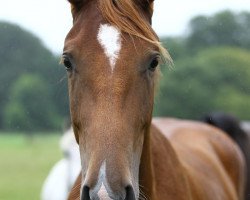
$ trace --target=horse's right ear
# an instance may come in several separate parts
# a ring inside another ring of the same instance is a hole
[[[148,16],[149,17],[151,18],[153,14],[153,8],[154,0],[134,0],[137,5],[145,12]]]
[[[70,2],[71,6],[72,14],[76,13],[75,12],[80,10],[85,2],[87,1],[85,0],[67,0]]]

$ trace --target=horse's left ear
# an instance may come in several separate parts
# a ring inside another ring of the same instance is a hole
[[[73,16],[75,11],[79,11],[82,7],[84,3],[86,3],[87,0],[67,0],[70,2],[72,10],[72,12]]]
[[[134,0],[137,5],[148,15],[149,18],[150,16],[150,20],[153,14],[153,8],[154,0]]]

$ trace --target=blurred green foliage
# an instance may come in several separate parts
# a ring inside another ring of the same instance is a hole
[[[210,47],[221,46],[232,46],[250,49],[250,37],[249,39],[250,31],[250,13],[246,12],[243,12],[239,14],[236,14],[229,11],[224,11],[209,17],[205,16],[198,16],[194,18],[190,21],[189,28],[189,34],[187,38],[187,42],[186,45],[190,52],[196,52],[201,49]]]
[[[39,39],[32,34],[22,29],[18,26],[4,22],[0,22],[0,56],[1,60],[0,71],[0,78],[1,82],[0,87],[0,129],[26,131],[53,130],[58,129],[63,119],[69,115],[66,75],[63,67],[59,66],[59,57],[54,55],[47,49],[44,46]]]
[[[157,115],[165,115],[183,118],[198,118],[206,113],[219,110],[235,114],[243,119],[249,119],[250,93],[250,51],[242,49],[230,47],[218,47],[203,50],[196,54],[195,57],[191,57],[183,59],[178,59],[173,70],[163,69],[164,76],[161,81],[160,88],[160,92],[156,104],[155,111]]]
[[[40,130],[51,130],[60,128],[60,123],[59,116],[55,109],[56,107],[53,101],[51,100],[48,88],[49,88],[47,82],[37,75],[28,74],[24,74],[19,77],[15,82],[13,86],[10,90],[9,102],[7,104],[4,111],[5,114],[4,123],[6,129],[14,131],[19,130],[33,131]]]
[[[224,11],[210,17],[204,16],[199,16],[192,19],[189,26],[189,33],[182,37],[163,38],[162,41],[169,51],[173,58],[175,63],[173,69],[168,69],[166,65],[162,67],[163,75],[160,85],[160,91],[157,97],[154,114],[158,116],[172,116],[182,118],[189,118],[198,119],[207,112],[216,111],[222,111],[237,115],[240,119],[250,120],[249,110],[250,104],[250,13],[244,12],[237,14],[228,11]]]

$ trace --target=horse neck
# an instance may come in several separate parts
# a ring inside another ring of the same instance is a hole
[[[152,200],[165,199],[171,199],[186,200],[191,199],[191,194],[188,188],[188,182],[187,177],[183,168],[173,147],[168,139],[153,125],[151,125],[151,129],[147,132],[145,136],[143,149],[141,158],[140,171],[139,177],[142,194],[148,199]]]

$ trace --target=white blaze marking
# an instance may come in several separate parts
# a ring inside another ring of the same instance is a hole
[[[106,163],[105,160],[100,169],[100,170],[98,178],[98,184],[97,184],[98,186],[101,182],[101,186],[97,194],[100,200],[111,200],[111,199],[108,194],[107,190],[105,186],[106,176]]]
[[[115,27],[108,24],[101,24],[99,30],[97,37],[98,40],[104,50],[105,53],[109,60],[111,67],[113,73],[113,71],[121,49],[121,32]]]
[[[102,184],[100,190],[98,192],[98,196],[100,200],[111,200],[103,183]]]

